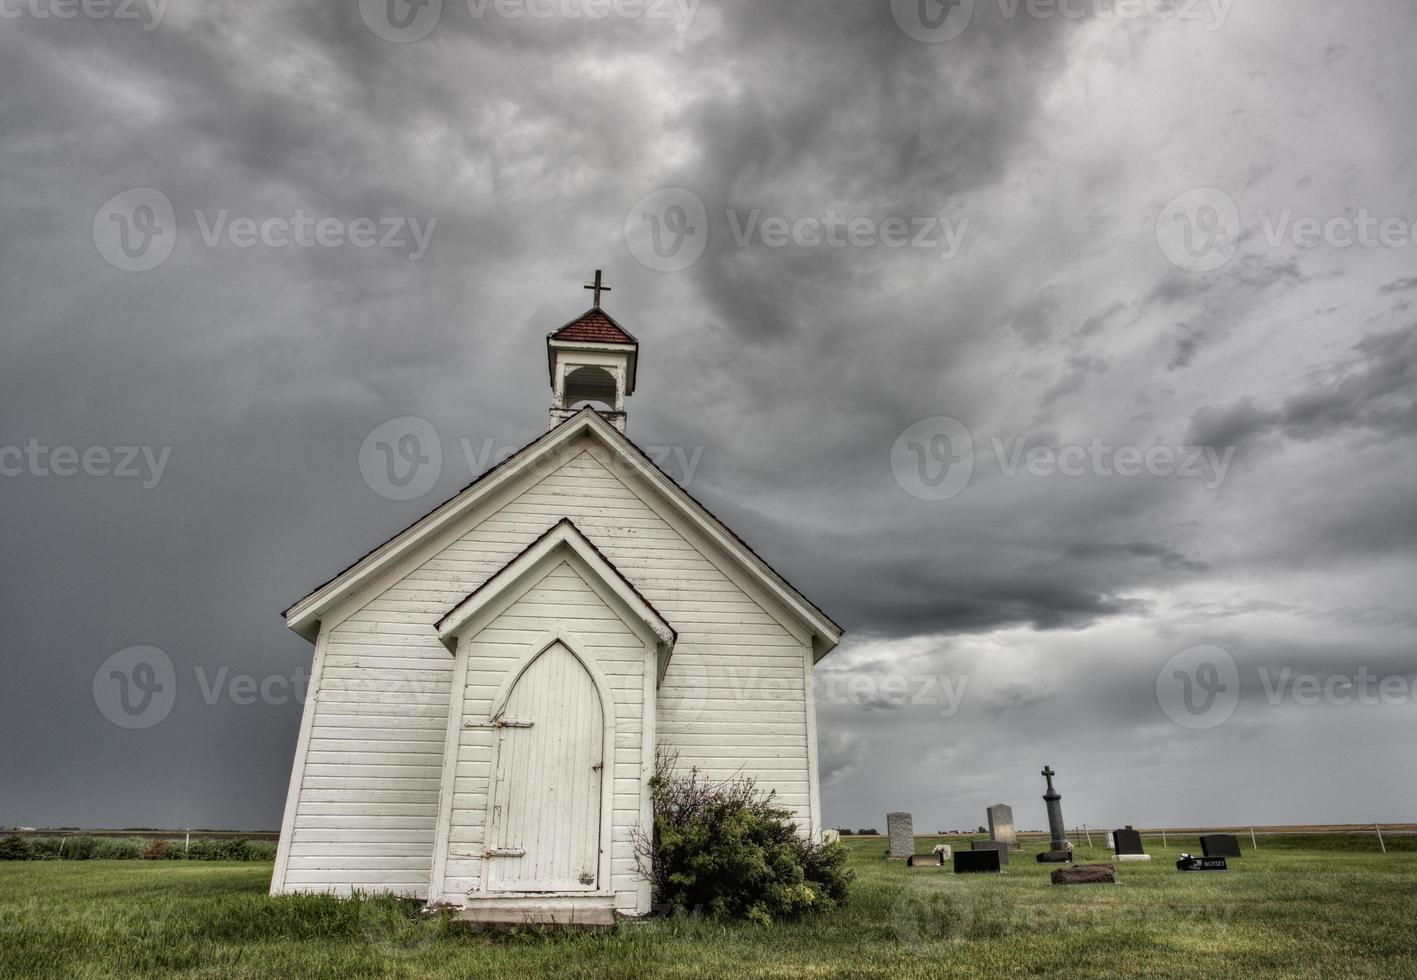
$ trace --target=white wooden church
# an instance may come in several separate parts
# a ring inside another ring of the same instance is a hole
[[[547,337],[551,395],[550,430],[286,611],[286,624],[315,645],[271,892],[390,892],[463,908],[465,917],[495,921],[521,917],[581,921],[650,911],[649,883],[637,872],[632,835],[651,826],[649,783],[657,751],[677,753],[680,768],[696,767],[710,779],[749,775],[796,813],[803,831],[817,837],[821,822],[812,666],[840,642],[841,629],[641,452],[626,436],[626,401],[636,388],[638,341],[601,308],[598,273],[595,307]]]

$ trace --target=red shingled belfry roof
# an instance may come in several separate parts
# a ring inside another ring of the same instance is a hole
[[[583,315],[550,335],[550,339],[560,341],[592,343],[637,345],[638,341],[601,309],[593,308]]]

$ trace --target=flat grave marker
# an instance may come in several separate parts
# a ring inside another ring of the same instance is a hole
[[[986,850],[956,850],[953,857],[954,873],[958,874],[975,873],[999,873],[1001,869],[1001,851],[991,848]]]

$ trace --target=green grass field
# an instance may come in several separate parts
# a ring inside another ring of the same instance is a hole
[[[411,918],[391,900],[344,902],[318,897],[267,898],[270,865],[126,861],[0,862],[0,976],[61,978],[178,976],[218,978],[325,977],[661,977],[723,975],[738,977],[1236,977],[1417,978],[1417,853],[1405,839],[1392,854],[1379,855],[1371,841],[1308,839],[1261,845],[1223,874],[1182,874],[1173,869],[1180,849],[1199,850],[1194,841],[1147,842],[1156,859],[1149,865],[1118,865],[1122,886],[1052,888],[1031,844],[1001,876],[957,876],[884,862],[881,840],[849,841],[857,879],[849,907],[797,923],[766,928],[686,920],[628,924],[609,934],[485,936]],[[1104,849],[1079,847],[1079,860],[1107,860]]]

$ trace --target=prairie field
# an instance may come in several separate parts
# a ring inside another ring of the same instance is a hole
[[[846,907],[770,927],[685,919],[624,923],[614,931],[582,934],[475,933],[445,922],[421,919],[407,904],[384,898],[343,901],[317,896],[267,897],[270,864],[99,860],[0,862],[0,977],[98,978],[103,977],[264,978],[571,977],[943,977],[1370,978],[1417,977],[1417,948],[1411,932],[1417,913],[1417,840],[1399,837],[1383,856],[1370,838],[1296,837],[1260,842],[1225,873],[1181,874],[1173,865],[1180,851],[1200,851],[1195,840],[1147,841],[1151,864],[1118,864],[1120,886],[1053,887],[1030,842],[1001,875],[961,876],[885,862],[881,839],[847,839],[856,881]],[[1078,846],[1078,861],[1108,861],[1101,847]],[[920,838],[916,850],[928,851],[936,839]]]

